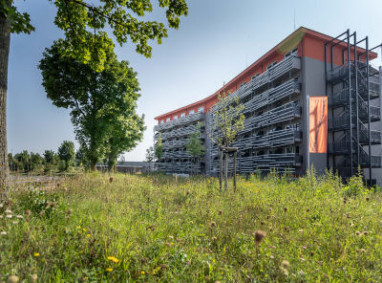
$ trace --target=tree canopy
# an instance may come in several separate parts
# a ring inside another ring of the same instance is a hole
[[[141,140],[144,128],[143,117],[139,117],[136,113],[136,102],[139,96],[139,85],[136,74],[126,61],[118,61],[113,51],[108,49],[104,71],[97,72],[89,65],[62,55],[56,43],[44,52],[44,56],[40,63],[39,67],[42,71],[43,83],[47,96],[56,106],[71,109],[71,116],[75,129],[75,133],[85,157],[90,162],[90,166],[93,170],[97,161],[101,158],[109,159],[114,164],[119,154],[132,148]]]

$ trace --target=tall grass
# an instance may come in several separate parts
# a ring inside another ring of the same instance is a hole
[[[39,188],[19,187],[13,191],[10,202],[0,205],[0,280],[7,281],[11,274],[26,282],[263,282],[311,282],[315,281],[338,282],[382,282],[382,194],[373,192],[364,187],[360,176],[353,177],[348,185],[343,185],[340,179],[329,173],[325,176],[318,177],[312,172],[308,176],[292,181],[274,174],[263,180],[254,175],[247,180],[239,178],[237,193],[231,190],[220,192],[215,178],[176,179],[168,176],[136,176],[117,174],[110,179],[107,175],[91,174],[62,179],[58,185]]]

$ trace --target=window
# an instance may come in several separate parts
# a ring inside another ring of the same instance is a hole
[[[204,112],[204,106],[202,106],[198,108],[198,113],[203,112]]]
[[[195,113],[195,110],[190,110],[189,113],[189,115],[191,115]]]
[[[170,118],[169,116],[166,120],[166,122],[170,122]]]
[[[274,61],[274,62],[270,64],[267,66],[267,70],[276,65],[277,63],[277,61]]]
[[[243,82],[240,86],[240,88],[246,85],[246,82]]]
[[[173,118],[173,120],[177,120],[178,119],[178,115],[175,115]]]
[[[256,74],[252,76],[251,79],[252,80],[256,79],[259,75],[260,74]]]
[[[298,49],[296,48],[291,51],[285,54],[284,58],[286,58],[292,55],[297,55],[298,51]]]
[[[182,118],[186,116],[186,113],[181,113],[180,116]]]

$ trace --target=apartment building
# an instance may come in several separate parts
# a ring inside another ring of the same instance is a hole
[[[196,165],[196,172],[214,176],[219,173],[219,148],[210,138],[214,133],[214,116],[219,93],[228,93],[236,97],[244,105],[245,125],[232,146],[239,147],[237,169],[238,174],[249,174],[256,172],[267,173],[274,170],[300,176],[313,166],[322,174],[326,169],[331,169],[346,178],[357,172],[359,166],[367,179],[382,185],[381,157],[382,153],[381,140],[381,68],[372,67],[371,62],[378,57],[376,52],[382,45],[370,48],[368,38],[357,38],[357,34],[348,30],[336,38],[302,27],[300,27],[213,94],[200,101],[160,115],[155,118],[158,122],[154,129],[154,138],[161,136],[164,150],[163,158],[157,162],[158,170],[169,173],[189,173],[192,165],[191,157],[186,148],[188,138],[195,130],[200,132],[200,138],[205,147],[205,155],[199,159]]]

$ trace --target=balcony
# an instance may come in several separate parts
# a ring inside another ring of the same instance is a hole
[[[281,154],[267,154],[255,156],[253,157],[254,167],[255,168],[260,167],[258,168],[266,167],[271,168],[275,168],[300,167],[302,164],[302,158],[303,157],[298,154],[294,153],[285,153]]]
[[[259,136],[255,138],[253,138],[253,149],[256,149],[272,147],[278,147],[290,145],[294,144],[301,141],[302,137],[302,132],[298,130],[292,128],[290,129],[285,129],[277,131],[270,132],[263,136]]]
[[[260,115],[252,118],[252,122],[254,126],[254,128],[259,128],[284,122],[290,121],[301,116],[301,108],[298,103],[294,102],[289,102],[279,107],[275,108]]]
[[[194,122],[204,120],[205,115],[203,114],[205,113],[199,112],[201,113],[197,113],[189,115],[188,116],[179,118],[180,119],[170,121],[165,123],[159,124],[154,126],[154,131],[158,131],[167,130],[179,125],[183,125]]]

